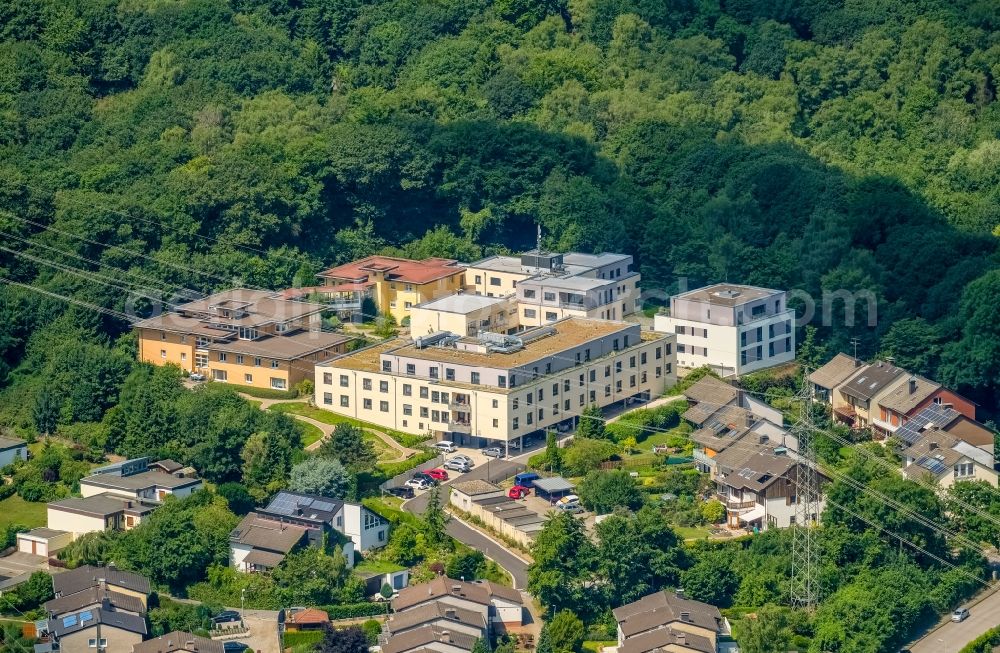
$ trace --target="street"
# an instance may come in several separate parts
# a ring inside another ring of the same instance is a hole
[[[466,525],[453,516],[447,524],[447,532],[457,540],[481,552],[488,558],[494,561],[512,576],[514,588],[523,590],[527,584],[527,571],[528,563],[494,540],[475,529]],[[525,460],[536,451],[532,451],[510,460],[502,460],[479,464],[469,472],[442,484],[441,488],[451,483],[477,479],[486,480],[488,475],[494,479],[508,470],[513,470],[521,459]],[[428,501],[426,491],[402,504],[404,510],[418,515],[424,512]]]
[[[1000,592],[995,590],[989,596],[978,603],[968,605],[971,615],[964,621],[960,623],[954,623],[950,622],[930,632],[922,639],[910,647],[911,653],[957,653],[969,642],[990,629],[1000,624]]]

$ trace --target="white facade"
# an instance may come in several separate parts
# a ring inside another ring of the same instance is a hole
[[[795,357],[794,311],[787,308],[785,291],[727,284],[717,284],[671,297],[670,312],[654,316],[654,330],[677,335],[677,365],[690,369],[709,365],[722,376],[738,376],[792,361]]]
[[[43,528],[37,528],[30,531],[17,534],[17,548],[19,552],[42,556],[50,556],[69,545],[73,540],[73,533]]]
[[[73,512],[64,511],[54,507],[50,504],[47,509],[47,523],[49,528],[68,532],[72,534],[74,539],[84,534],[104,530],[115,527],[115,523],[110,523],[103,517],[93,515],[85,515]]]
[[[0,438],[0,443],[4,444],[0,450],[0,468],[4,467],[11,464],[17,460],[27,460],[28,451],[26,443],[23,441],[5,438]]]
[[[385,546],[388,540],[389,524],[385,519],[358,504],[345,503],[343,507],[343,524],[342,529],[339,525],[335,528],[351,539],[354,549],[364,552]]]

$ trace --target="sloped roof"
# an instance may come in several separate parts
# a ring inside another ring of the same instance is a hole
[[[743,437],[751,428],[756,420],[752,413],[747,410],[734,405],[729,405],[722,408],[704,420],[702,427],[691,433],[690,439],[696,443],[716,451],[722,451]]]
[[[893,434],[911,446],[923,438],[924,431],[932,428],[943,429],[960,417],[960,413],[954,409],[932,404],[926,407],[917,414],[908,420]]]
[[[142,635],[147,635],[147,625],[145,617],[128,613],[95,608],[73,615],[68,614],[48,620],[50,629],[57,637],[93,628],[99,623],[107,627],[115,628]]]
[[[832,359],[809,375],[809,380],[816,385],[828,389],[832,389],[844,382],[853,374],[860,370],[863,364],[860,360],[843,353],[838,353]]]
[[[669,645],[684,647],[685,650],[696,651],[703,653],[716,653],[716,648],[709,638],[688,632],[674,629],[668,626],[648,631],[627,639],[622,646],[618,647],[618,653],[649,653],[660,650]]]
[[[429,258],[420,261],[402,258],[375,255],[322,271],[317,275],[322,278],[339,279],[349,281],[368,281],[370,272],[384,272],[387,279],[406,283],[423,284],[460,273],[464,275],[464,268],[451,259]]]
[[[382,653],[404,653],[437,642],[445,643],[470,652],[479,638],[459,632],[450,631],[444,627],[432,625],[427,625],[390,637],[387,643],[382,648]]]
[[[905,374],[905,370],[882,361],[878,361],[862,369],[860,373],[851,378],[845,383],[839,386],[840,393],[860,400],[867,401],[874,397]]]
[[[707,603],[679,597],[673,592],[661,591],[644,597],[632,603],[627,604],[613,610],[613,614],[626,638],[675,622],[682,621],[713,632],[721,632],[723,625],[722,615],[718,608]]]
[[[85,565],[80,567],[57,574],[52,577],[54,591],[57,595],[64,596],[97,586],[100,579],[104,579],[108,586],[117,586],[144,594],[150,594],[150,583],[145,577],[135,573],[122,570],[112,566],[100,567]]]
[[[389,618],[388,629],[390,633],[398,633],[436,621],[448,620],[474,627],[485,629],[487,625],[483,613],[460,608],[435,601],[400,612],[395,613]]]
[[[231,541],[261,549],[286,554],[298,543],[309,530],[305,527],[293,524],[289,524],[273,519],[266,519],[256,513],[252,512],[247,514],[238,526],[232,532],[230,536]]]
[[[456,580],[441,576],[427,583],[412,585],[401,590],[399,594],[392,602],[392,607],[398,612],[431,600],[435,600],[445,596],[452,596],[485,606],[490,604],[490,590],[483,585]]]
[[[883,398],[879,402],[879,406],[905,416],[915,409],[920,404],[942,387],[941,385],[918,375],[911,375],[904,383],[893,389]]]
[[[44,605],[46,612],[51,616],[56,616],[76,611],[86,607],[101,604],[106,597],[116,609],[141,614],[147,610],[139,598],[110,590],[103,590],[96,585],[87,589],[47,601]]]
[[[967,456],[954,448],[961,441],[941,430],[934,429],[920,441],[905,450],[906,458],[914,458],[913,462],[904,467],[903,472],[908,478],[915,479],[929,473],[938,478],[945,474],[950,474],[953,470],[954,465]]]
[[[224,653],[224,643],[181,631],[174,631],[134,645],[131,653]]]
[[[739,392],[733,386],[711,375],[706,375],[697,381],[684,392],[685,397],[691,401],[714,404],[717,409],[723,405],[727,405],[737,398]]]
[[[329,614],[325,611],[314,608],[309,608],[297,611],[293,613],[287,618],[286,623],[299,624],[316,624],[327,623],[330,621]]]

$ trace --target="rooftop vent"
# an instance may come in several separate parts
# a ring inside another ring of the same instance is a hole
[[[691,620],[691,616],[690,612],[686,611],[681,611],[680,616],[681,621],[686,622],[690,622]]]
[[[414,345],[419,349],[431,346],[457,336],[447,331],[438,331],[424,336],[419,336],[414,339]]]
[[[715,296],[726,299],[733,299],[740,296],[741,294],[740,290],[730,289],[725,289],[713,293]]]

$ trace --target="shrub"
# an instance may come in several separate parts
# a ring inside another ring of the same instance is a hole
[[[294,399],[298,398],[299,394],[298,390],[294,389],[286,390],[277,390],[269,388],[260,388],[239,386],[237,389],[238,392],[261,399]]]
[[[391,608],[388,603],[365,602],[364,603],[322,606],[318,608],[328,613],[331,620],[344,619],[354,619],[387,614]]]

